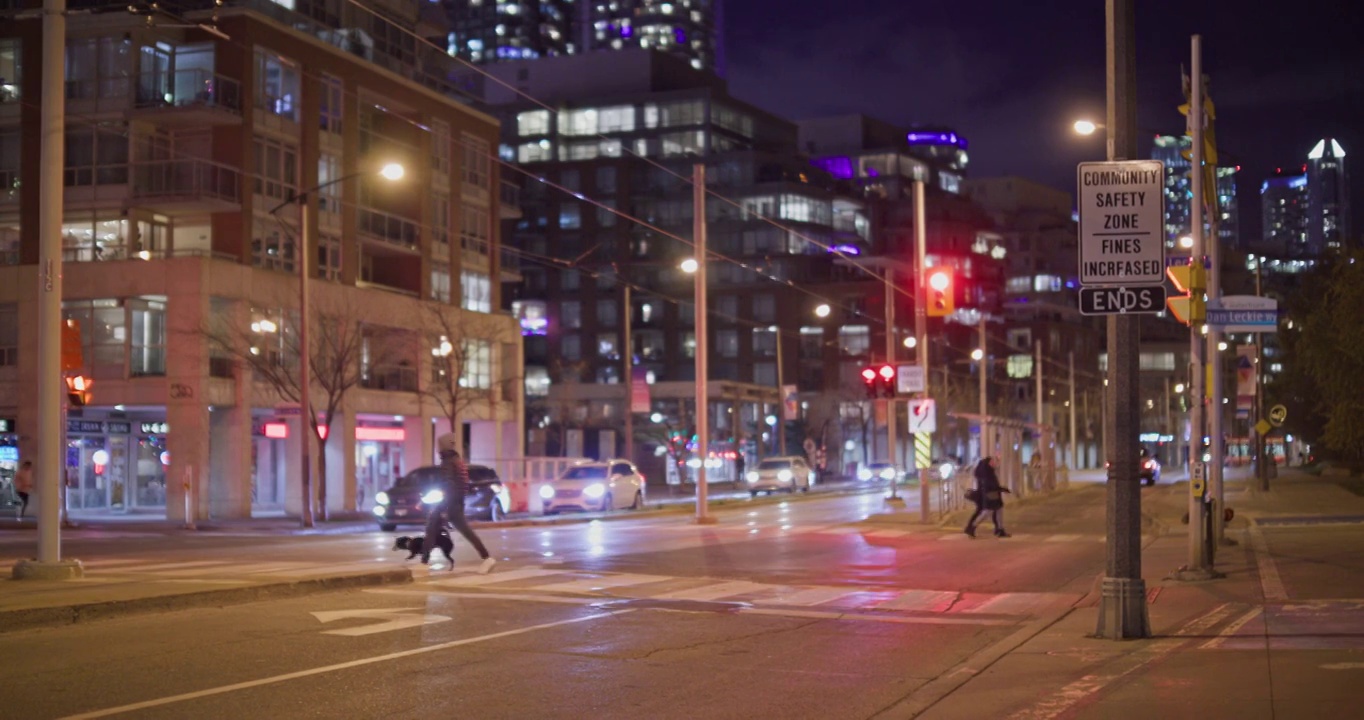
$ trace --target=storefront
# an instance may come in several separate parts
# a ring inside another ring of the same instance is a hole
[[[165,469],[169,462],[166,446],[166,435],[169,429],[164,422],[144,422],[73,419],[67,421],[67,440],[65,470],[68,510],[165,511]]]
[[[284,510],[289,458],[286,445],[289,434],[288,423],[273,419],[273,415],[261,415],[253,418],[252,427],[252,514],[277,513]]]
[[[13,418],[0,417],[0,508],[17,502],[17,496],[13,487],[13,479],[20,462],[18,447],[18,441]]]
[[[373,507],[375,494],[392,486],[403,473],[403,448],[406,432],[400,423],[365,419],[363,416],[357,419],[355,451],[356,475],[356,509],[362,511],[368,510]]]

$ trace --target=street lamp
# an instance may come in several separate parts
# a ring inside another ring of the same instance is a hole
[[[312,196],[319,191],[336,184],[365,175],[375,174],[389,181],[400,180],[406,172],[399,163],[387,163],[378,170],[366,170],[353,173],[319,184],[280,203],[270,210],[271,215],[278,217],[277,213],[287,205],[296,204],[300,207],[300,237],[298,253],[299,299],[299,327],[298,331],[300,432],[300,462],[305,501],[302,509],[304,526],[313,526],[313,495],[311,484],[310,446],[312,438],[308,436],[309,429],[316,436],[316,416],[312,412],[310,403],[311,363],[308,333],[310,309],[309,300],[310,261],[313,256],[310,250],[314,246],[312,223]],[[328,518],[324,491],[321,509],[323,519]],[[321,478],[325,488],[326,478]]]
[[[1079,134],[1088,136],[1093,134],[1099,129],[1104,127],[1103,125],[1086,119],[1081,119],[1074,122],[1073,127],[1074,131]]]
[[[826,303],[816,307],[815,311],[816,317],[825,318],[829,316],[831,312],[830,306]]]

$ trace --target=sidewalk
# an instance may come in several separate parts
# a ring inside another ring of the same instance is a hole
[[[1229,472],[1226,501],[1237,512],[1225,533],[1238,544],[1220,547],[1215,565],[1223,578],[1190,584],[1172,578],[1188,557],[1187,529],[1181,519],[1187,508],[1188,482],[1143,490],[1143,566],[1152,638],[1125,642],[1095,638],[1100,598],[1098,577],[1090,593],[1072,608],[1038,620],[923,687],[914,697],[884,711],[877,718],[972,719],[981,717],[1130,719],[1165,718],[1343,717],[1357,715],[1357,675],[1321,669],[1361,667],[1357,664],[1328,662],[1336,656],[1358,660],[1364,647],[1364,621],[1359,600],[1292,598],[1278,575],[1303,565],[1324,564],[1324,559],[1296,552],[1272,552],[1260,529],[1290,522],[1305,525],[1324,520],[1364,524],[1364,498],[1340,487],[1335,480],[1281,468],[1268,493],[1257,490],[1247,472]],[[1102,491],[1103,487],[1073,487],[1052,497],[1010,504],[1010,526],[1022,528],[1064,505],[1069,494]],[[1318,625],[1288,618],[1296,609],[1310,607]]]

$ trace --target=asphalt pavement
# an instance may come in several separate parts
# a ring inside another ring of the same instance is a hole
[[[1152,717],[1353,717],[1364,668],[1364,497],[1350,492],[1341,478],[1312,476],[1294,469],[1279,470],[1268,491],[1260,491],[1244,470],[1230,470],[1225,502],[1235,511],[1214,564],[1221,577],[1199,583],[1175,580],[1189,556],[1187,534],[1188,484],[1173,477],[1142,492],[1142,570],[1152,637],[1126,641],[1096,639],[1101,568],[1078,571],[1069,589],[1067,604],[1040,609],[1031,621],[993,640],[965,659],[935,672],[928,683],[869,717],[923,717],[933,720],[983,717],[1133,719]],[[161,611],[279,599],[340,589],[431,581],[432,571],[419,566],[309,566],[297,559],[287,581],[270,574],[250,580],[167,577],[159,581],[92,574],[79,581],[0,581],[0,633]],[[913,499],[903,507],[880,505],[858,527],[864,538],[921,532],[993,555],[1009,550],[1002,543],[1046,533],[1059,545],[1103,535],[1106,529],[1101,478],[1077,474],[1065,490],[1006,501],[1005,523],[1016,539],[997,539],[985,533],[973,541],[958,531],[967,513],[934,513],[934,521],[923,525]],[[207,548],[238,536],[269,533],[269,525],[225,526],[212,530],[163,529],[146,543],[198,543]],[[89,535],[138,535],[139,530],[110,525],[81,530]],[[952,576],[925,578],[925,585],[946,586]],[[966,576],[979,570],[964,565],[955,571]]]

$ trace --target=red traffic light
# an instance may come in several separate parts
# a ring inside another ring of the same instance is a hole
[[[876,369],[868,367],[861,370],[861,376],[863,377],[864,381],[870,384],[876,381],[877,375]]]
[[[890,365],[882,365],[876,373],[885,381],[890,381],[895,377],[896,369]]]
[[[951,273],[946,270],[939,269],[932,272],[928,278],[928,286],[934,290],[941,292],[947,290],[951,283]]]

